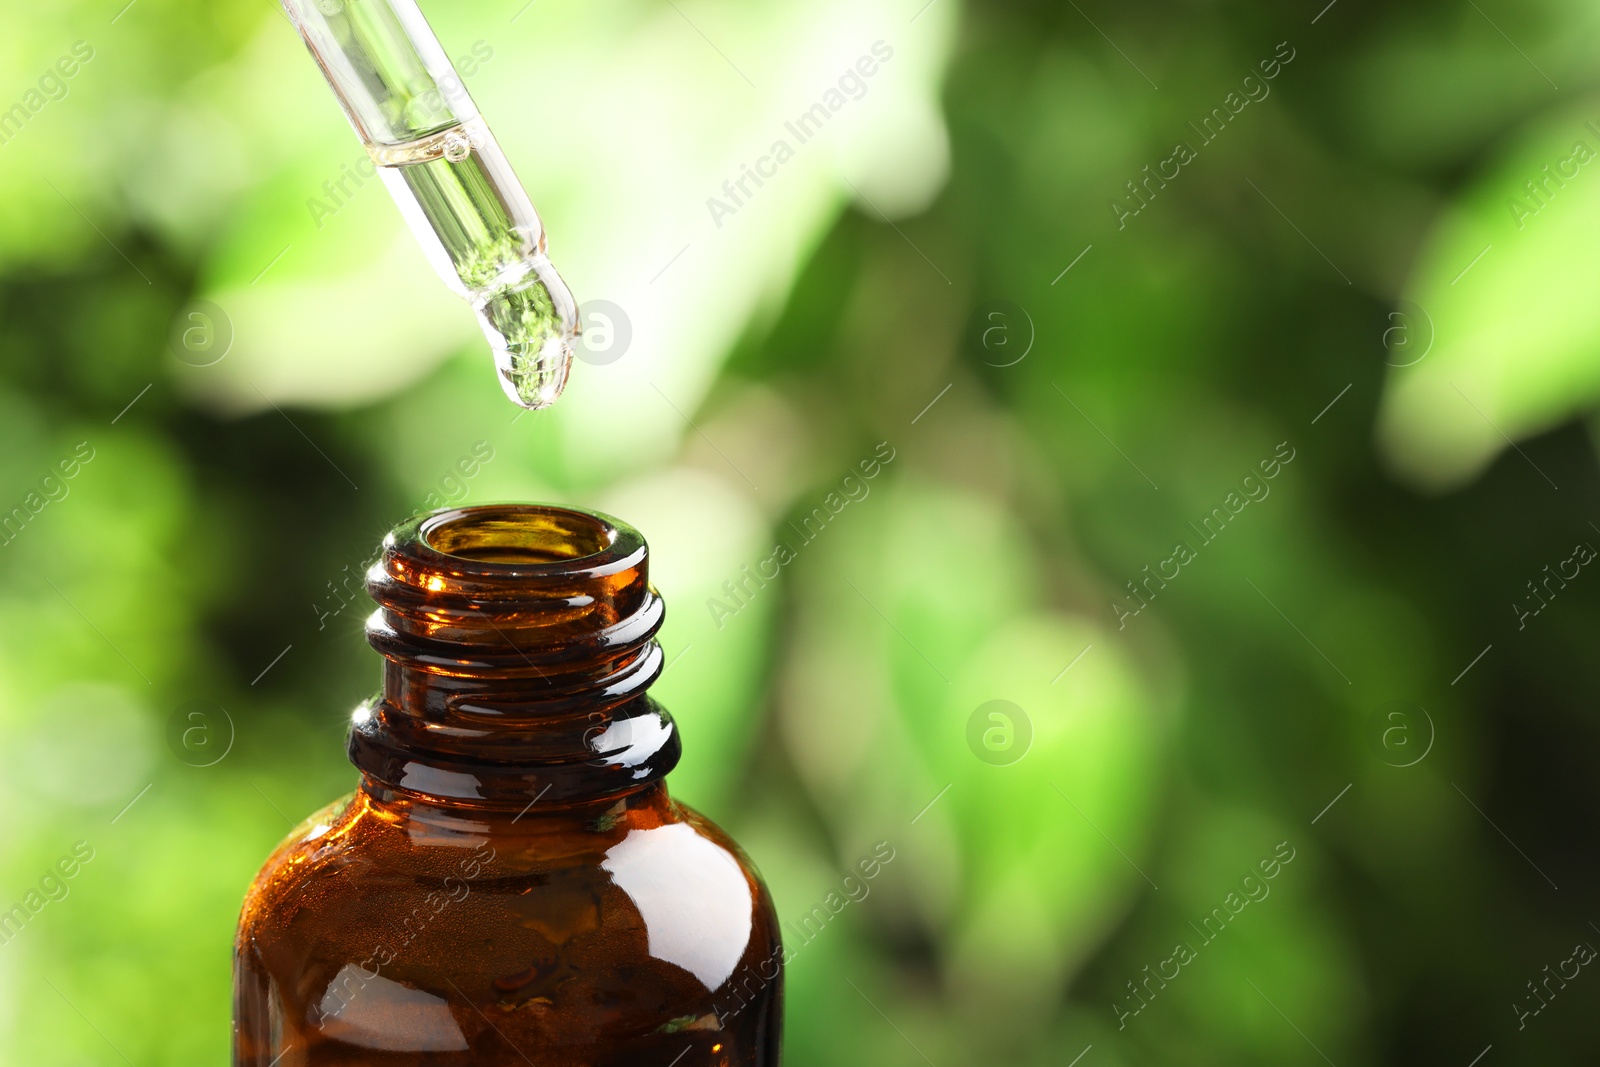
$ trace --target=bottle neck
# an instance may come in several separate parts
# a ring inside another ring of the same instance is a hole
[[[656,638],[665,607],[648,582],[648,549],[637,530],[598,514],[555,507],[495,505],[443,511],[405,523],[386,538],[381,557],[368,571],[366,586],[380,607],[367,621],[368,642],[385,657],[382,695],[356,711],[348,751],[375,795],[410,798],[422,804],[512,806],[600,802],[642,789],[670,772],[681,752],[676,728],[668,713],[645,694],[663,666]]]

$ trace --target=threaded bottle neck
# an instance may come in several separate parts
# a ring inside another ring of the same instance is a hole
[[[638,531],[610,517],[575,509],[526,505],[490,505],[441,511],[405,522],[385,539],[381,558],[368,570],[367,588],[380,607],[367,621],[368,642],[385,657],[382,698],[358,711],[348,743],[352,762],[383,788],[433,799],[522,804],[597,799],[632,791],[662,777],[678,762],[679,744],[673,720],[644,693],[661,671],[662,655],[656,640],[665,606],[648,582],[648,548]]]

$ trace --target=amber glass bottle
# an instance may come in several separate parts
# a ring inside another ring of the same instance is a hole
[[[749,861],[718,827],[668,798],[663,779],[681,753],[676,726],[645,691],[663,669],[657,633],[664,607],[647,579],[647,546],[637,531],[614,519],[571,509],[509,505],[447,510],[407,522],[388,537],[367,581],[379,609],[367,622],[369,641],[385,658],[382,694],[356,712],[347,749],[361,776],[358,790],[298,826],[270,858],[245,900],[235,948],[235,1064],[239,1067],[511,1067],[766,1067],[779,1063],[782,949],[771,901]]]

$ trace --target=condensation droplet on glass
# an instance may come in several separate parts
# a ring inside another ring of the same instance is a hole
[[[447,286],[471,304],[491,348],[503,391],[520,406],[534,410],[555,403],[566,383],[580,326],[576,301],[547,256],[544,230],[534,207],[414,0],[282,0],[428,259]]]

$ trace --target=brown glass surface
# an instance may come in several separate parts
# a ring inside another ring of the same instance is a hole
[[[382,610],[369,623],[369,640],[386,657],[383,696],[358,712],[350,733],[350,757],[362,773],[359,790],[307,820],[275,851],[246,897],[235,949],[235,1064],[246,1067],[535,1065],[539,1067],[767,1067],[778,1063],[782,951],[770,898],[747,858],[721,830],[668,797],[662,778],[677,761],[680,746],[672,718],[643,692],[660,671],[661,601],[648,586],[645,542],[617,520],[567,509],[497,506],[440,512],[394,531],[367,582]]]

